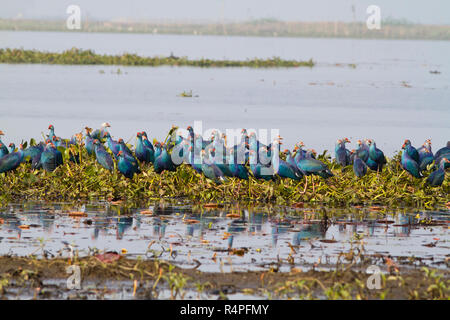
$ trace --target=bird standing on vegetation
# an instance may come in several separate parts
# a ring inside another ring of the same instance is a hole
[[[357,157],[364,161],[366,164],[369,158],[369,148],[367,144],[361,142],[363,141],[359,140],[357,142],[358,146],[356,150],[356,153]]]
[[[118,170],[126,177],[130,179],[132,179],[134,175],[135,174],[140,173],[140,170],[136,163],[133,163],[130,159],[126,157],[126,155],[121,149],[118,154]]]
[[[229,168],[232,173],[234,177],[236,177],[240,179],[248,180],[248,170],[243,163],[239,163],[237,157],[234,153],[235,153],[233,149],[231,149],[229,154],[228,159]]]
[[[106,139],[107,145],[108,147],[111,151],[116,159],[118,158],[118,153],[120,150],[120,144],[118,141],[114,141],[111,137],[110,133],[105,131],[104,136]]]
[[[93,142],[94,146],[94,150],[96,157],[97,162],[104,168],[110,171],[113,171],[114,167],[114,162],[111,156],[104,148],[100,141],[96,139],[95,138]]]
[[[272,180],[274,180],[274,174],[273,169],[270,163],[262,163],[258,161],[257,160],[257,155],[255,150],[250,149],[249,152],[249,158],[250,168],[253,175],[256,179],[262,179],[267,181]]]
[[[359,178],[361,178],[366,175],[367,171],[367,166],[365,162],[360,158],[359,159],[357,151],[353,150],[352,151],[352,155],[354,155],[353,160],[353,170],[355,175]]]
[[[40,164],[44,169],[45,170],[49,172],[53,172],[57,167],[63,164],[63,158],[61,153],[52,142],[49,141],[46,146],[43,152],[41,153]]]
[[[85,129],[86,133],[85,140],[85,148],[87,151],[89,155],[93,155],[95,153],[94,146],[93,142],[94,140],[91,135],[92,129],[86,126]]]
[[[227,181],[224,174],[219,168],[219,167],[212,162],[207,158],[205,156],[206,151],[202,149],[201,154],[202,165],[201,166],[204,176],[218,184],[220,184],[226,181]],[[210,156],[211,158],[211,153]]]
[[[8,153],[7,155],[3,156],[0,160],[0,173],[2,173],[14,170],[20,165],[23,160],[24,155],[23,152],[23,147],[21,143],[17,152]]]
[[[106,122],[101,125],[101,128],[94,131],[91,136],[94,139],[96,139],[100,141],[104,138],[107,131],[106,127],[107,128],[111,127],[109,123]]]
[[[405,141],[405,143],[402,147],[403,150],[401,158],[401,164],[404,170],[408,172],[413,176],[417,178],[422,178],[420,171],[419,165],[415,159],[409,154],[411,154],[411,150],[410,148],[410,152],[407,151],[408,147]],[[417,157],[418,159],[418,155],[417,153]]]
[[[274,169],[274,172],[279,176],[283,178],[288,178],[299,181],[302,179],[303,175],[299,169],[295,165],[295,167],[291,164],[284,160],[280,159],[279,152],[278,153],[280,142],[276,140],[272,145],[272,159],[271,163]]]
[[[402,147],[408,154],[410,158],[411,158],[418,163],[419,163],[419,154],[416,148],[412,146],[410,140],[406,139]]]
[[[450,140],[447,144],[447,146],[438,150],[434,156],[435,156],[435,165],[439,167],[443,162],[444,168],[445,169],[447,169],[450,165],[450,164],[442,159],[446,158],[449,159],[450,157]]]
[[[155,159],[154,164],[154,168],[155,172],[159,174],[163,172],[164,171],[174,171],[177,169],[172,161],[171,157],[167,150],[166,145],[162,146],[161,147],[161,152],[159,156]]]
[[[417,150],[419,155],[419,165],[420,171],[422,171],[426,170],[428,165],[429,165],[434,162],[434,157],[431,148],[431,140],[427,139],[423,145]]]
[[[41,166],[40,161],[42,152],[44,151],[45,146],[43,142],[42,142],[37,145],[28,147],[28,148],[24,150],[24,156],[23,161],[30,161],[33,169],[39,169]]]
[[[3,144],[1,140],[1,136],[5,135],[4,134],[4,133],[1,129],[0,132],[0,158],[1,158],[9,153],[9,151],[7,147]]]
[[[382,171],[383,167],[387,162],[383,152],[379,149],[376,146],[376,142],[370,139],[368,140],[369,148],[369,160],[376,164],[376,168],[377,174]],[[367,162],[368,166],[373,170],[374,166],[369,165],[370,162]]]
[[[440,164],[438,170],[433,171],[428,177],[426,180],[427,183],[433,187],[442,185],[443,182],[445,177],[445,164],[449,164],[450,162],[447,158],[443,158],[443,160]]]
[[[136,156],[139,161],[145,162],[149,163],[154,161],[154,157],[152,160],[152,154],[153,156],[155,155],[151,153],[151,150],[144,145],[141,132],[137,132],[137,141],[135,151]]]
[[[342,139],[337,140],[335,147],[335,152],[336,162],[343,167],[345,167],[351,163],[350,160],[350,152],[346,149],[345,144],[350,142],[351,141],[347,138],[343,138],[345,139],[340,140]]]
[[[434,156],[436,160],[437,159],[441,157],[441,156],[446,154],[450,154],[450,141],[448,141],[446,147],[444,147],[440,149],[436,152]]]

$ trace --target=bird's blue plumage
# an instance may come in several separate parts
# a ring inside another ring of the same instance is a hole
[[[14,170],[20,165],[23,160],[24,154],[21,146],[17,152],[10,153],[4,156],[0,159],[0,173],[2,173]]]
[[[93,143],[94,143],[94,154],[95,152],[97,162],[104,168],[110,171],[113,171],[114,167],[114,162],[110,154],[105,150],[103,146],[99,141],[99,140],[95,139]]]
[[[354,173],[358,178],[362,178],[367,172],[367,167],[364,161],[358,157],[356,156],[354,159],[353,165],[353,169]]]
[[[403,168],[413,176],[417,178],[421,178],[422,177],[420,173],[419,165],[418,164],[409,154],[405,149],[402,153],[401,163]]]

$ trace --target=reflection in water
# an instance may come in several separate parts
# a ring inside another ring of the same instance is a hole
[[[173,246],[176,253],[170,257],[162,256],[182,266],[195,259],[201,262],[200,270],[217,271],[218,266],[211,257],[211,251],[217,248],[218,261],[223,258],[232,259],[233,266],[241,265],[248,269],[272,261],[278,257],[285,259],[291,252],[290,245],[299,246],[298,252],[304,261],[316,263],[321,254],[332,256],[349,249],[357,234],[364,239],[364,246],[369,253],[381,252],[384,254],[422,257],[432,254],[435,261],[439,259],[445,260],[448,250],[443,246],[449,239],[447,226],[448,212],[421,212],[419,217],[432,219],[444,225],[428,228],[415,225],[417,212],[404,210],[387,214],[371,213],[365,209],[339,210],[291,209],[287,207],[270,207],[205,209],[200,207],[180,206],[161,206],[155,210],[162,215],[140,215],[140,210],[104,205],[86,205],[87,218],[74,218],[67,215],[74,206],[55,204],[44,207],[37,205],[13,206],[0,212],[0,217],[3,222],[0,226],[0,254],[8,253],[26,255],[35,252],[52,252],[56,254],[62,250],[62,241],[73,245],[82,254],[89,254],[93,239],[97,239],[95,246],[100,250],[113,250],[118,252],[125,247],[130,255],[145,255],[150,242],[154,241],[166,248]],[[312,244],[320,239],[335,239],[338,243],[322,242],[315,246],[318,250],[313,250],[301,243],[306,240]],[[250,250],[242,256],[229,254],[228,249],[244,247]],[[395,222],[391,224],[380,223],[379,220],[387,218]],[[46,250],[38,250],[41,244],[40,239],[44,240]],[[423,247],[430,242],[437,243],[432,247]],[[29,229],[20,229],[20,225],[30,225]],[[241,217],[232,219],[238,211]]]

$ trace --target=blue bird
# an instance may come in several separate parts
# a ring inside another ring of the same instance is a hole
[[[7,147],[3,144],[1,140],[1,136],[5,135],[4,134],[4,133],[1,129],[0,132],[0,158],[1,158],[9,153],[9,151]]]
[[[137,140],[135,152],[136,156],[136,158],[140,161],[148,163],[153,163],[154,159],[154,151],[148,148],[144,145],[141,132],[137,132]]]
[[[156,142],[154,146],[155,152],[154,154],[155,160],[161,155],[162,150],[162,146],[160,142]]]
[[[142,137],[144,146],[153,151],[154,154],[154,148],[152,144],[149,140],[145,131],[144,131],[142,132],[141,133]]]
[[[163,172],[164,171],[176,171],[176,167],[172,161],[171,156],[168,152],[166,146],[162,146],[161,154],[156,158],[155,159],[154,164],[154,168],[155,172],[159,174]]]
[[[23,152],[23,147],[21,143],[17,152],[8,153],[7,155],[3,156],[0,160],[0,173],[5,173],[14,170],[22,163],[24,155]]]
[[[347,138],[343,138],[345,139],[340,140],[342,139],[337,140],[335,147],[335,154],[336,162],[340,165],[344,167],[350,164],[350,156],[349,158],[350,152],[345,148],[345,143],[350,143],[350,140]]]
[[[365,144],[360,140],[357,141],[358,146],[356,150],[356,153],[357,157],[364,161],[366,163],[368,162],[369,158],[369,149],[368,145]]]
[[[412,146],[410,140],[406,139],[402,147],[408,154],[410,158],[411,158],[418,163],[420,162],[419,159],[419,154],[416,148]]]
[[[237,157],[235,157],[233,148],[232,150],[231,148],[230,153],[228,158],[229,168],[232,173],[234,177],[236,177],[240,179],[248,180],[248,170],[243,163],[239,163]]]
[[[113,171],[114,167],[114,162],[111,156],[105,149],[98,139],[94,139],[93,143],[94,145],[94,154],[95,152],[97,162],[104,168],[109,171]]]
[[[106,142],[108,147],[111,151],[116,159],[118,158],[118,152],[121,150],[119,142],[112,139],[110,134],[109,132],[105,132],[104,134],[104,138],[106,138]]]
[[[46,146],[43,152],[41,153],[40,164],[44,169],[45,171],[52,172],[59,166],[63,164],[63,160],[61,152],[59,151],[53,143],[49,142]]]
[[[131,151],[125,143],[123,139],[121,137],[118,141],[118,142],[120,146],[120,150],[124,152],[125,156],[128,155],[134,158],[132,151]]]
[[[195,157],[193,150],[193,146],[191,144],[188,149],[188,163],[193,169],[199,173],[202,173],[201,158],[199,157]]]
[[[23,162],[27,161],[31,162],[33,170],[34,169],[39,169],[41,166],[40,161],[42,152],[43,152],[45,147],[43,143],[42,142],[39,144],[34,146],[28,147],[28,148],[24,150],[24,155]]]
[[[435,159],[437,159],[441,157],[443,155],[445,155],[450,154],[450,141],[448,141],[446,147],[444,147],[438,150],[434,155]]]
[[[443,160],[440,164],[438,170],[433,171],[428,177],[426,180],[427,184],[428,184],[434,187],[442,185],[443,182],[445,177],[445,164],[449,164],[450,162],[447,158],[443,158]]]
[[[432,164],[434,160],[434,156],[431,149],[431,142],[428,138],[425,142],[419,149],[417,149],[419,156],[419,165],[420,171],[422,171],[426,170],[428,165]]]
[[[359,159],[357,151],[352,152],[352,154],[353,156],[354,154],[353,166],[353,170],[355,175],[359,178],[361,178],[366,175],[367,171],[367,166],[364,161],[360,158]]]
[[[211,155],[211,162],[219,168],[225,176],[229,177],[233,177],[234,176],[229,167],[229,165],[225,162],[227,162],[225,158],[225,161],[223,161],[223,158],[221,154],[218,158],[217,156],[219,155],[216,153],[216,149],[213,147],[214,148],[210,149]],[[216,155],[212,156],[213,152]]]
[[[85,140],[85,148],[89,155],[91,155],[95,154],[94,145],[93,143],[94,139],[91,135],[90,132],[91,134],[92,129],[86,126],[85,129],[86,133]]]
[[[372,162],[376,163],[376,169],[377,173],[381,171],[382,171],[383,167],[387,162],[383,152],[379,149],[376,146],[376,142],[370,139],[368,140],[369,146],[369,158]],[[375,171],[373,166],[372,167],[369,161],[368,161],[367,165],[373,170]]]
[[[220,184],[223,182],[227,181],[227,180],[224,174],[219,168],[218,166],[217,166],[208,159],[205,156],[205,150],[201,150],[202,164],[202,172],[206,178],[207,178],[213,181],[218,184]]]
[[[417,178],[422,178],[420,171],[419,165],[415,159],[413,159],[407,151],[407,145],[404,144],[402,147],[403,150],[401,159],[401,163],[404,170],[405,170],[413,176]]]
[[[327,179],[335,175],[329,170],[327,165],[320,161],[307,156],[303,158],[301,157],[297,160],[295,156],[297,166],[304,176],[306,181],[303,193],[305,193],[307,188],[308,181],[306,177],[311,175],[311,177],[313,188],[313,192],[315,192],[315,186],[314,182],[313,175],[317,175],[325,179]]]
[[[95,130],[91,135],[92,138],[100,141],[104,138],[107,131],[106,127],[107,128],[111,127],[109,123],[106,122],[102,124],[100,129]]]
[[[253,175],[256,179],[262,179],[267,181],[271,180],[274,180],[274,173],[273,168],[269,160],[267,163],[262,163],[259,161],[257,159],[256,151],[251,149],[249,151],[249,158],[250,168]]]
[[[125,153],[121,150],[118,154],[118,170],[126,177],[130,179],[132,179],[134,175],[135,174],[140,173],[140,170],[138,166],[127,158]]]
[[[271,163],[274,169],[274,172],[279,176],[283,178],[288,178],[299,181],[302,179],[303,175],[298,168],[293,166],[289,163],[281,159],[280,160],[278,149],[279,145],[279,141],[275,141],[272,145],[272,159]]]

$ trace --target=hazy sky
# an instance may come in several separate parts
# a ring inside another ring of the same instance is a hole
[[[152,20],[158,19],[181,20],[208,20],[212,21],[231,20],[246,20],[264,18],[275,18],[280,20],[299,21],[351,21],[355,19],[359,21],[365,21],[367,17],[366,8],[370,5],[378,5],[381,9],[382,19],[389,17],[400,19],[406,19],[412,22],[430,24],[450,24],[450,0],[308,0],[158,0],[29,0],[0,0],[0,18],[7,18],[21,17],[26,18],[58,18],[63,19],[67,17],[66,10],[67,6],[72,4],[79,5],[83,15],[87,15],[90,19],[105,20],[117,19]],[[353,4],[355,9],[353,14],[352,8]]]

